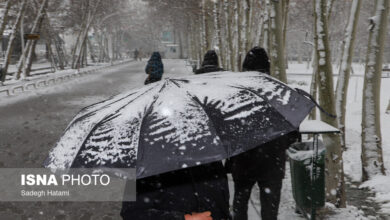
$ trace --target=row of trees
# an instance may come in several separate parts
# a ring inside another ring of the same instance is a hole
[[[35,56],[35,50],[38,40],[36,39],[26,39],[20,40],[20,36],[24,34],[39,34],[41,39],[45,41],[48,59],[52,62],[55,69],[63,69],[67,66],[75,69],[83,67],[87,65],[89,60],[96,62],[106,62],[121,58],[125,51],[122,48],[128,47],[129,23],[132,17],[131,10],[131,3],[125,0],[114,0],[110,1],[94,0],[85,0],[81,1],[73,0],[66,1],[58,0],[36,0],[32,1],[24,0],[6,0],[3,5],[3,13],[0,22],[0,39],[2,38],[5,31],[9,32],[7,49],[4,56],[3,73],[0,81],[5,81],[9,66],[14,54],[18,52],[15,48],[16,44],[21,42],[23,47],[16,65],[18,69],[14,75],[14,79],[23,79],[30,76],[31,67]],[[64,43],[65,38],[72,38],[71,42],[65,42],[70,46],[70,50],[65,47]]]
[[[272,65],[271,74],[282,81],[287,82],[286,72],[287,64],[287,44],[291,39],[298,42],[300,49],[294,45],[290,47],[301,54],[302,48],[308,47],[310,62],[313,67],[313,73],[311,87],[311,93],[313,97],[318,97],[320,104],[327,112],[338,116],[334,119],[323,113],[320,114],[321,120],[341,129],[343,135],[325,135],[324,140],[327,145],[326,166],[326,175],[327,199],[339,207],[345,207],[345,196],[342,152],[346,148],[345,137],[345,123],[347,96],[349,81],[352,69],[352,62],[357,50],[359,55],[359,62],[362,49],[367,53],[363,98],[362,133],[362,160],[363,180],[367,180],[378,174],[385,175],[384,170],[381,145],[379,101],[380,84],[389,8],[389,1],[383,0],[377,0],[363,3],[362,0],[341,1],[329,0],[257,0],[205,0],[199,1],[145,0],[159,12],[164,12],[160,16],[169,21],[178,36],[185,39],[182,47],[186,47],[191,59],[200,61],[207,50],[214,49],[220,54],[220,63],[227,70],[239,71],[246,52],[253,46],[262,46],[268,51]],[[370,17],[368,32],[359,20],[362,9],[366,18]],[[339,76],[335,90],[333,79],[333,65],[339,66]],[[355,45],[356,40],[362,43],[364,39],[366,48],[359,46],[358,51]],[[349,10],[349,18],[345,20],[345,13]],[[298,58],[298,62],[302,62],[302,53]],[[315,119],[316,115],[314,110],[311,118]]]

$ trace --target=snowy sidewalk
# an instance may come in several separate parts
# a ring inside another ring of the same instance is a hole
[[[281,199],[279,209],[279,214],[278,219],[283,220],[304,220],[305,218],[301,215],[295,213],[295,202],[292,195],[291,180],[290,170],[287,162],[286,171],[286,175],[283,181],[283,186],[281,195]],[[365,220],[369,218],[363,217],[363,211],[357,209],[356,207],[350,206],[344,209],[336,209],[333,205],[326,203],[326,216],[322,216],[318,219],[327,219],[331,220],[335,219],[350,220]],[[251,220],[261,219],[260,212],[261,210],[260,205],[259,190],[256,184],[253,189],[248,209],[248,219]],[[229,176],[230,200],[230,204],[232,204],[234,193],[234,183],[230,175]]]
[[[106,68],[110,68],[111,66],[118,65],[129,62],[132,60],[124,60],[111,63],[100,63],[85,67],[77,70],[73,69],[67,69],[59,71],[49,74],[32,74],[32,76],[24,80],[8,80],[3,83],[3,86],[0,86],[0,96],[6,96],[17,95],[22,93],[26,91],[35,90],[35,89],[65,82],[77,77],[83,76],[87,74],[95,72]],[[42,64],[43,67],[45,64]]]

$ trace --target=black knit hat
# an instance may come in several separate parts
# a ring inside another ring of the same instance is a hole
[[[266,51],[265,52],[264,48],[258,47],[253,47],[247,54],[244,61],[243,66],[243,71],[257,71],[265,73],[270,74],[270,65],[269,58]]]

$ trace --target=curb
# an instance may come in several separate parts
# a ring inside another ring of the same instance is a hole
[[[0,86],[0,97],[11,96],[16,96],[25,92],[34,90],[50,86],[61,84],[72,80],[81,77],[86,76],[92,73],[95,73],[102,70],[112,68],[110,67],[121,65],[132,62],[132,60],[126,60],[117,63],[100,66],[96,68],[87,70],[82,70],[73,72],[65,74],[56,74],[45,76],[41,78],[34,79],[30,81],[25,81],[5,86]]]

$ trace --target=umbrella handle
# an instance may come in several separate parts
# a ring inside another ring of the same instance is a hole
[[[322,113],[326,114],[327,116],[333,118],[337,118],[337,116],[330,113],[329,113],[323,109],[311,95],[305,91],[301,89],[297,88],[294,89],[300,94],[310,99]]]

